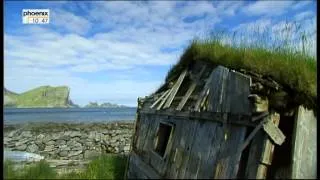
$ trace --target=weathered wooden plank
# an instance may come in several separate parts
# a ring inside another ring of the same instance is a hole
[[[207,145],[205,147],[210,149],[204,149],[201,157],[203,157],[200,166],[200,168],[197,174],[196,178],[199,179],[208,179],[208,178],[212,179],[214,176],[213,172],[215,165],[215,160],[217,159],[217,155],[223,139],[223,130],[221,126],[217,123],[213,122],[209,122],[205,124],[205,125],[207,129],[206,131],[205,129],[206,135],[205,135],[208,139]],[[199,140],[203,137],[198,137]],[[198,147],[201,148],[205,148],[203,147]]]
[[[263,128],[264,130],[268,135],[276,144],[281,145],[285,140],[285,136],[279,128],[271,121],[267,121],[267,122],[263,124]]]
[[[134,152],[132,152],[131,155],[131,169],[132,167],[136,168],[133,170],[138,171],[140,171],[135,174],[140,175],[140,177],[136,177],[139,179],[141,178],[144,179],[162,179],[162,177],[151,167],[145,162],[140,159],[138,155]]]
[[[194,109],[194,111],[199,112],[200,110],[200,106],[202,102],[204,97],[208,94],[208,90],[209,90],[212,83],[212,79],[213,79],[215,75],[214,71],[215,73],[215,69],[214,68],[211,72],[211,73],[206,81],[205,85],[204,85],[203,89],[200,94],[199,97],[199,98],[196,103]]]
[[[139,118],[141,118],[140,123],[139,134],[139,138],[138,136],[136,147],[138,151],[136,152],[140,152],[141,151],[141,154],[145,154],[142,151],[143,151],[143,147],[146,142],[146,138],[148,137],[148,133],[147,133],[149,129],[149,128],[152,124],[152,120],[151,122],[149,118],[151,116],[149,115],[143,115]]]
[[[217,112],[230,112],[228,111],[224,111],[226,110],[224,106],[223,108],[222,105],[226,103],[224,101],[226,97],[227,83],[229,71],[228,69],[222,66],[219,66],[215,68],[213,72],[212,84],[210,86],[210,93],[208,99],[209,99],[208,110],[208,111]]]
[[[181,166],[184,154],[184,147],[181,147],[180,142],[182,138],[184,139],[185,137],[180,136],[185,133],[185,128],[184,130],[185,127],[188,128],[188,125],[185,126],[185,124],[189,123],[187,121],[185,118],[181,118],[173,117],[172,120],[174,120],[176,125],[175,132],[173,135],[172,144],[171,150],[168,162],[168,167],[165,176],[165,178],[172,179],[176,179],[178,174],[179,173],[177,173]]]
[[[170,91],[169,89],[165,91],[161,96],[162,97],[158,97],[160,98],[156,100],[150,107],[150,108],[154,108],[154,106],[160,102]]]
[[[183,98],[180,102],[177,108],[175,109],[179,111],[182,110],[182,109],[189,98],[195,89],[196,87],[196,82],[193,82],[190,86],[188,90]]]
[[[176,110],[180,110],[178,111],[182,110],[183,107],[195,89],[198,83],[199,78],[200,79],[206,68],[206,66],[203,66],[200,72],[194,79],[193,81],[192,79],[192,83],[189,88],[182,100],[180,102],[177,108],[176,109]]]
[[[237,153],[237,148],[234,147],[239,147],[243,142],[245,137],[246,131],[246,127],[240,127],[234,126],[230,124],[226,124],[224,135],[225,139],[220,143],[222,143],[217,156],[218,157],[215,164],[214,178],[217,179],[235,179],[238,172],[239,162],[240,164],[241,153]]]
[[[180,169],[178,170],[176,178],[184,178],[186,171],[189,171],[186,169],[190,161],[189,162],[190,158],[191,148],[193,146],[193,142],[198,124],[200,124],[195,121],[185,121],[186,124],[184,124],[184,131],[180,131],[183,133],[179,136],[181,137],[179,146],[177,147],[182,147],[180,148],[184,149],[182,163],[181,161]]]
[[[246,178],[253,179],[262,178],[266,178],[266,174],[267,170],[268,167],[266,163],[271,163],[272,155],[273,155],[271,145],[266,145],[270,143],[270,140],[267,134],[262,130],[260,130],[256,135],[252,141],[250,148],[248,160],[246,170]],[[278,118],[279,120],[279,115],[275,113],[274,113],[264,118],[263,123],[269,121],[275,122],[277,124]]]
[[[208,178],[212,172],[212,167],[208,166],[213,159],[208,159],[209,155],[210,157],[210,152],[213,148],[217,148],[218,147],[213,147],[214,143],[217,143],[212,139],[217,140],[217,137],[215,137],[215,130],[217,126],[217,123],[211,122],[200,122],[197,128],[195,135],[193,144],[191,148],[190,159],[187,169],[183,178],[188,179]],[[208,170],[209,172],[204,171],[204,169]]]
[[[180,75],[177,81],[173,87],[171,92],[170,93],[169,97],[165,104],[164,108],[169,108],[173,100],[181,85],[187,73],[187,70],[184,70]]]
[[[164,98],[162,100],[160,104],[157,108],[157,110],[160,110],[165,103],[169,97],[171,93],[173,90],[173,88],[171,88]]]
[[[271,165],[273,156],[274,148],[274,143],[271,142],[269,138],[265,137],[265,141],[264,146],[262,150],[262,154],[261,158],[260,163],[258,166],[257,173],[257,179],[265,179],[267,176],[267,171],[269,166]],[[280,117],[279,114],[274,113],[271,117],[271,122],[274,123],[275,126],[278,126],[280,121]]]
[[[173,111],[175,112],[165,111],[152,111],[148,110],[150,111],[142,111],[139,113],[144,114],[149,114],[165,116],[181,117],[186,118],[190,118],[190,120],[196,120],[194,121],[202,120],[215,121],[213,122],[225,123],[225,120],[222,119],[223,115],[227,115],[231,117],[232,121],[226,123],[230,123],[236,125],[242,125],[254,127],[258,124],[255,122],[251,122],[250,120],[250,116],[245,115],[233,114],[224,113],[218,112],[191,112],[187,111],[183,112]]]
[[[294,123],[293,141],[292,150],[293,148],[292,167],[291,177],[287,178],[298,179],[316,179],[317,177],[317,119],[313,111],[301,106],[298,107]]]
[[[228,110],[227,112],[235,113],[236,114],[240,114],[251,115],[251,104],[248,98],[250,94],[250,89],[251,79],[250,77],[240,73],[236,72],[230,71],[228,76],[227,85],[227,95],[225,99],[223,99],[229,103],[225,103],[230,107],[227,107],[223,108]]]

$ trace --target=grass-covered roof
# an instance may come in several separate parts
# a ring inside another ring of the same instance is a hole
[[[301,94],[308,99],[308,103],[311,103],[314,108],[315,105],[315,100],[317,96],[316,78],[317,74],[316,62],[316,58],[300,53],[296,53],[286,50],[272,50],[264,48],[254,47],[245,47],[228,45],[216,40],[194,40],[186,49],[182,55],[178,63],[172,67],[172,69],[167,73],[166,82],[167,82],[173,77],[180,73],[191,61],[197,61],[202,60],[211,62],[217,65],[221,65],[236,70],[243,69],[260,74],[264,76],[268,76],[284,86],[290,88],[297,94]]]

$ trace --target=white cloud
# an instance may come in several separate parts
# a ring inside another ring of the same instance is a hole
[[[85,34],[89,31],[92,26],[91,22],[84,18],[79,16],[74,15],[73,13],[69,12],[59,9],[54,9],[50,11],[50,19],[51,23],[59,28],[62,28],[70,32],[81,34]]]
[[[245,14],[250,15],[256,16],[260,15],[273,16],[278,16],[283,14],[291,7],[294,2],[292,1],[255,1],[257,2],[248,5],[244,7],[243,8],[242,10]]]
[[[244,2],[238,1],[206,1],[196,2],[188,1],[184,2],[162,1],[134,2],[124,1],[99,1],[91,2],[89,7],[87,3],[77,2],[75,6],[73,2],[58,4],[52,10],[51,22],[58,31],[47,26],[23,26],[18,32],[6,31],[4,38],[4,44],[5,86],[12,90],[20,92],[42,85],[68,85],[71,89],[71,98],[77,103],[85,103],[89,100],[97,100],[110,97],[110,101],[123,100],[124,104],[132,103],[136,104],[136,97],[147,95],[160,85],[162,81],[156,80],[144,81],[129,77],[133,75],[126,72],[142,67],[155,66],[167,68],[178,60],[185,45],[196,36],[203,37],[227,16],[236,16],[238,11],[242,9]],[[274,15],[285,12],[288,4],[283,2],[275,3],[270,2],[266,3],[257,2],[247,7],[249,15]],[[115,71],[119,73],[119,77],[108,79],[102,82],[92,82],[74,74],[85,74],[96,73],[100,71]],[[271,19],[266,18],[254,23],[240,24],[236,29],[253,31],[256,24],[262,29],[270,27]],[[203,17],[192,22],[184,22],[185,17]],[[79,6],[85,15],[81,16],[74,14]],[[164,52],[166,48],[178,50],[171,52]],[[148,76],[155,76],[154,72],[149,72]],[[177,9],[178,4],[186,4]],[[65,11],[68,6],[70,11]],[[62,29],[65,33],[59,33]]]
[[[301,21],[311,17],[315,16],[315,13],[311,11],[304,11],[306,12],[302,12],[294,16],[294,19],[298,21]]]
[[[297,10],[302,8],[306,6],[307,5],[311,4],[313,1],[315,4],[315,1],[309,0],[304,0],[302,1],[297,1],[292,7],[292,9]]]
[[[256,33],[254,32],[262,33],[271,25],[271,21],[270,19],[266,19],[262,18],[263,19],[259,19],[259,20],[247,23],[244,23],[240,24],[234,28],[233,27],[233,31],[236,31],[250,33]]]

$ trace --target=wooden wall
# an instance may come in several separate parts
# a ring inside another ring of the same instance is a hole
[[[168,116],[156,114],[149,114],[139,113],[139,119],[136,124],[137,128],[135,135],[135,139],[129,162],[128,178],[154,178],[158,177],[167,178],[236,178],[238,171],[242,152],[238,153],[238,148],[244,143],[247,127],[244,125],[236,125],[231,122],[238,120],[232,118],[236,117],[227,114],[251,115],[251,109],[248,97],[250,90],[251,78],[239,73],[230,71],[222,66],[218,66],[212,72],[207,81],[202,94],[209,89],[209,105],[207,110],[211,112],[219,112],[223,114],[221,117],[223,123],[208,120],[194,119],[190,117],[184,117]],[[158,127],[160,122],[165,122],[174,124],[174,129],[164,157],[160,157],[154,150],[154,144]],[[146,110],[146,105],[142,109]]]
[[[305,109],[302,105],[298,109],[296,118],[294,123],[295,123],[294,131],[293,136],[293,148],[292,146],[293,152],[292,163],[291,178],[296,179],[317,179],[317,120],[312,110]]]

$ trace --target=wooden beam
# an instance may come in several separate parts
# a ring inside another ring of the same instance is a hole
[[[175,109],[178,110],[180,110],[178,111],[182,110],[182,109],[191,95],[195,89],[198,83],[198,81],[201,77],[206,68],[206,66],[203,66],[200,72],[195,78],[192,82],[192,83],[189,88],[182,100],[180,102],[177,108]]]
[[[194,110],[196,111],[200,111],[200,106],[204,97],[206,96],[207,92],[209,89],[212,82],[213,76],[214,78],[215,72],[214,74],[215,69],[213,69],[208,79],[207,80],[205,85],[201,93],[197,102],[196,103]]]
[[[168,98],[169,97],[171,92],[173,88],[171,88],[163,99],[160,104],[157,108],[157,110],[160,110],[165,103]]]
[[[237,152],[237,154],[242,152],[247,146],[250,142],[255,136],[260,129],[261,129],[263,125],[267,120],[266,118],[257,125],[259,126],[256,126],[256,127],[250,134],[245,141],[240,147]]]
[[[216,112],[194,112],[184,111],[186,112],[177,111],[173,112],[165,111],[147,110],[149,111],[140,111],[140,114],[148,114],[164,116],[175,117],[189,118],[191,120],[206,120],[213,121],[221,123],[226,123],[223,117],[226,113]],[[256,127],[258,123],[251,122],[250,119],[251,117],[246,115],[236,114],[228,114],[228,117],[232,119],[232,121],[230,121],[226,122],[235,125],[245,126]]]
[[[182,109],[189,98],[195,89],[196,88],[196,84],[194,81],[189,88],[186,94],[180,102],[177,108],[175,109],[179,111],[182,110]]]
[[[269,112],[264,112],[256,116],[253,116],[252,118],[252,122],[254,122],[263,118],[269,115]]]
[[[150,107],[151,108],[152,108],[162,100],[170,91],[169,89],[167,90],[162,94],[160,98],[155,101]]]
[[[259,166],[258,167],[256,179],[265,179],[267,174],[268,167],[270,166],[272,162],[274,149],[275,145],[274,144],[269,138],[265,136],[265,142],[263,146],[262,153]],[[278,126],[280,121],[280,115],[276,113],[271,115],[269,122],[270,121],[276,126]]]
[[[263,124],[263,128],[264,130],[268,135],[276,144],[281,145],[285,140],[285,136],[279,128],[270,120],[268,121],[267,122]]]
[[[245,178],[252,179],[265,179],[267,175],[267,171],[272,160],[274,147],[274,143],[273,143],[265,132],[266,131],[259,131],[254,138],[250,146],[248,161],[247,160],[246,174]],[[263,119],[262,123],[264,123],[264,124],[269,121],[271,121],[276,125],[280,124],[279,123],[280,117],[278,113],[273,113]]]
[[[184,70],[180,75],[177,81],[173,87],[172,86],[172,91],[170,92],[168,100],[167,100],[165,105],[164,108],[169,108],[173,100],[181,85],[183,81],[185,76],[186,76],[187,72],[187,70]]]

